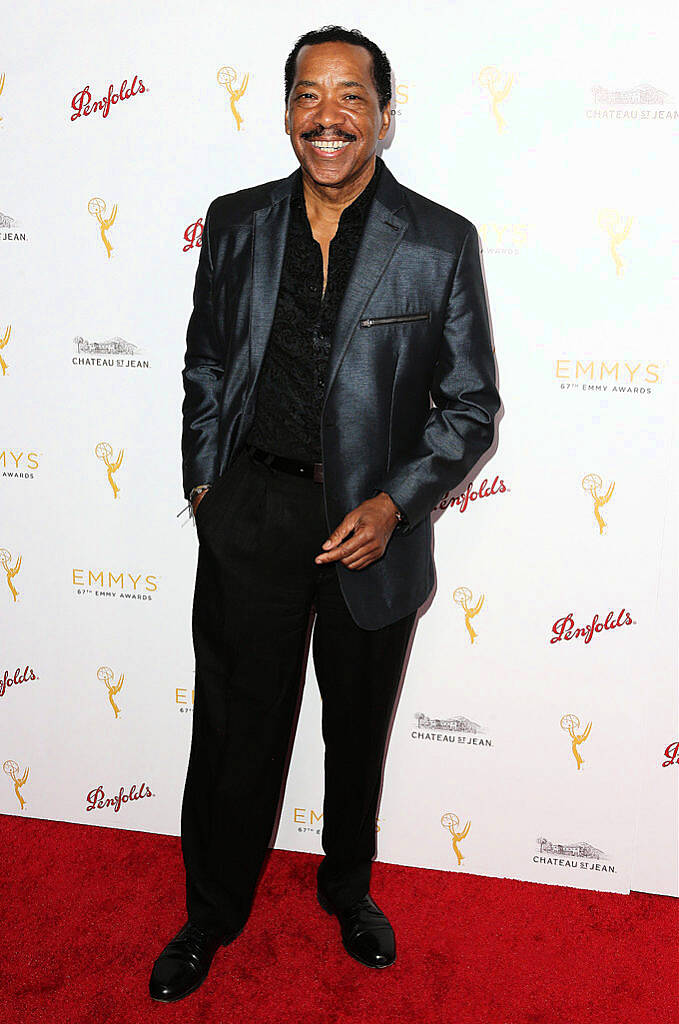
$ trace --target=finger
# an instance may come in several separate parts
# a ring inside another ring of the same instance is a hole
[[[376,560],[380,557],[379,552],[374,552],[362,558],[352,562],[346,565],[347,568],[353,571],[362,569]]]
[[[365,544],[371,542],[366,539],[365,532],[359,528],[350,538],[340,545],[331,550],[322,553],[318,556],[317,561],[323,561],[343,559],[347,556],[352,554]]]
[[[360,562],[367,558],[373,558],[378,557],[381,553],[381,549],[379,545],[372,544],[366,545],[359,549],[351,556],[342,559],[343,564],[350,568],[354,568]]]
[[[329,536],[322,546],[324,550],[328,550],[341,542],[358,524],[358,518],[353,512],[349,512],[336,528]]]

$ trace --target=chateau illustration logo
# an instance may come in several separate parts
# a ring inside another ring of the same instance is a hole
[[[27,237],[25,232],[16,230],[18,226],[17,221],[9,215],[0,212],[0,229],[4,229],[0,233],[0,240],[5,241],[26,241]]]
[[[416,729],[411,731],[411,738],[422,741],[456,743],[471,746],[492,747],[492,741],[486,734],[487,730],[477,723],[463,716],[444,719],[432,718],[418,711],[414,716],[417,724]]]
[[[107,690],[109,702],[113,710],[115,719],[118,719],[120,715],[120,710],[114,698],[120,693],[125,678],[124,673],[121,673],[117,681],[114,681],[115,675],[112,669],[107,666],[100,666],[97,671],[97,679],[104,684]]]
[[[12,781],[15,794],[19,803],[21,811],[25,807],[26,801],[22,795],[21,790],[24,786],[28,778],[30,768],[26,767],[22,775],[20,772],[20,768],[18,763],[11,759],[6,759],[3,765],[3,769],[5,773]]]
[[[131,85],[128,85],[127,78],[123,80],[118,91],[114,91],[114,85],[110,84],[107,92],[102,99],[92,101],[92,96],[89,84],[74,95],[71,102],[71,106],[74,112],[71,116],[72,122],[82,116],[86,117],[93,113],[101,112],[103,119],[107,118],[113,106],[136,95],[140,95],[149,90],[144,85],[141,79],[135,75]]]
[[[490,96],[491,102],[491,109],[499,133],[504,133],[508,125],[500,112],[499,105],[507,99],[514,80],[514,74],[502,72],[497,66],[491,65],[483,68],[479,74],[478,79],[482,87],[486,89]]]
[[[100,230],[100,236],[107,253],[107,258],[111,257],[113,247],[108,238],[108,232],[117,218],[117,204],[113,205],[110,215],[105,217],[106,205],[104,200],[98,197],[92,197],[88,203],[88,211],[98,222]]]
[[[12,567],[12,556],[9,550],[0,547],[0,566],[4,571],[6,578],[7,585],[12,596],[13,602],[17,602],[18,594],[14,581],[20,570],[22,559],[21,555],[17,556],[15,563]]]
[[[470,831],[471,821],[467,821],[464,828],[460,828],[460,819],[456,813],[450,812],[445,812],[441,818],[441,823],[442,827],[448,830],[451,836],[452,846],[459,866],[465,858],[461,851],[459,846],[460,842],[466,838]]]
[[[609,611],[603,621],[599,619],[599,615],[595,614],[590,623],[585,626],[576,627],[572,611],[557,620],[552,627],[552,635],[550,639],[550,645],[561,641],[582,638],[585,644],[589,644],[595,635],[605,631],[611,631],[619,627],[637,624],[629,612],[623,607],[617,615],[614,611]]]
[[[615,485],[614,481],[610,484],[604,494],[603,489],[603,482],[601,477],[595,473],[589,473],[584,476],[582,480],[582,486],[583,490],[589,493],[593,502],[593,510],[596,521],[599,527],[599,534],[602,536],[607,526],[601,514],[600,509],[609,502],[612,496]]]
[[[471,624],[471,620],[478,615],[483,605],[485,599],[485,595],[481,595],[475,606],[473,600],[471,589],[460,585],[453,593],[453,600],[463,609],[464,613],[465,625],[470,638],[470,643],[474,643],[478,635]]]
[[[235,121],[237,131],[240,131],[244,120],[239,111],[236,104],[243,96],[247,88],[249,77],[249,73],[245,73],[239,87],[236,83],[237,79],[237,73],[233,67],[229,66],[222,66],[217,73],[217,80],[220,86],[224,88],[227,92],[229,97],[229,105]]]
[[[150,367],[149,359],[139,359],[140,347],[117,335],[102,341],[90,341],[80,336],[73,337],[73,344],[77,352],[71,360],[73,366],[114,368],[146,369]]]
[[[194,248],[200,248],[202,245],[203,230],[204,226],[202,217],[200,217],[194,222],[186,227],[184,234],[184,240],[186,244],[183,247],[182,251],[187,252]]]
[[[676,120],[679,116],[679,111],[673,107],[673,99],[668,93],[647,82],[630,88],[607,88],[597,84],[590,89],[595,107],[586,110],[586,117],[598,120],[640,120],[655,121]]]
[[[617,248],[628,238],[633,219],[632,217],[623,218],[617,210],[609,209],[604,209],[599,212],[597,220],[599,226],[607,233],[609,240],[609,251],[615,267],[616,276],[620,278],[623,274],[623,262]]]
[[[3,349],[5,349],[9,343],[11,334],[11,325],[7,325],[2,336],[0,336],[0,375],[4,377],[8,371],[8,365],[3,355]]]
[[[570,867],[611,873],[615,873],[614,864],[602,862],[611,860],[603,851],[598,849],[587,842],[580,842],[568,844],[554,843],[543,837],[538,837],[536,841],[538,851],[533,857],[533,863],[553,866]]]
[[[584,762],[579,750],[580,745],[586,741],[590,734],[592,726],[591,721],[581,733],[577,732],[580,728],[580,720],[577,715],[568,713],[562,716],[560,723],[561,730],[567,731],[571,739],[571,748],[578,770],[580,770]]]
[[[113,450],[111,445],[107,442],[99,442],[94,449],[97,458],[103,462],[107,470],[107,478],[113,492],[114,499],[117,499],[120,490],[114,478],[114,474],[118,471],[123,461],[124,449],[120,450],[116,459],[113,461]]]
[[[462,514],[467,510],[470,504],[487,497],[508,492],[510,489],[500,477],[496,475],[490,487],[487,478],[483,479],[477,489],[474,489],[475,482],[470,482],[464,492],[456,497],[451,496],[452,492],[446,492],[435,509],[443,509],[455,505]]]

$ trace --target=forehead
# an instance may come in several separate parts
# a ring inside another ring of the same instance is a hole
[[[302,79],[320,82],[350,75],[354,79],[365,84],[366,88],[372,87],[372,55],[362,46],[341,42],[327,42],[303,45],[298,54],[296,62],[295,81]]]

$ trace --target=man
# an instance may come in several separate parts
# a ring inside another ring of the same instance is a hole
[[[391,70],[385,54],[362,34],[332,26],[300,37],[286,62],[285,128],[300,166],[288,177],[217,198],[208,207],[196,277],[183,374],[183,481],[200,540],[192,619],[196,669],[193,729],[181,820],[188,920],[156,960],[150,980],[151,997],[163,1001],[178,1000],[202,984],[218,948],[233,941],[245,925],[275,821],[294,724],[310,624],[313,620],[313,658],[321,695],[325,766],[322,844],[325,854],[318,870],[318,901],[338,919],[345,951],[370,968],[387,967],[396,959],[393,928],[369,895],[378,799],[388,729],[416,611],[434,587],[430,512],[444,493],[458,486],[492,442],[499,403],[476,229],[470,221],[400,185],[375,151],[390,126]]]

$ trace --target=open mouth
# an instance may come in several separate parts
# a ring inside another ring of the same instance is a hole
[[[350,144],[348,140],[305,140],[319,153],[325,156],[335,156]]]

